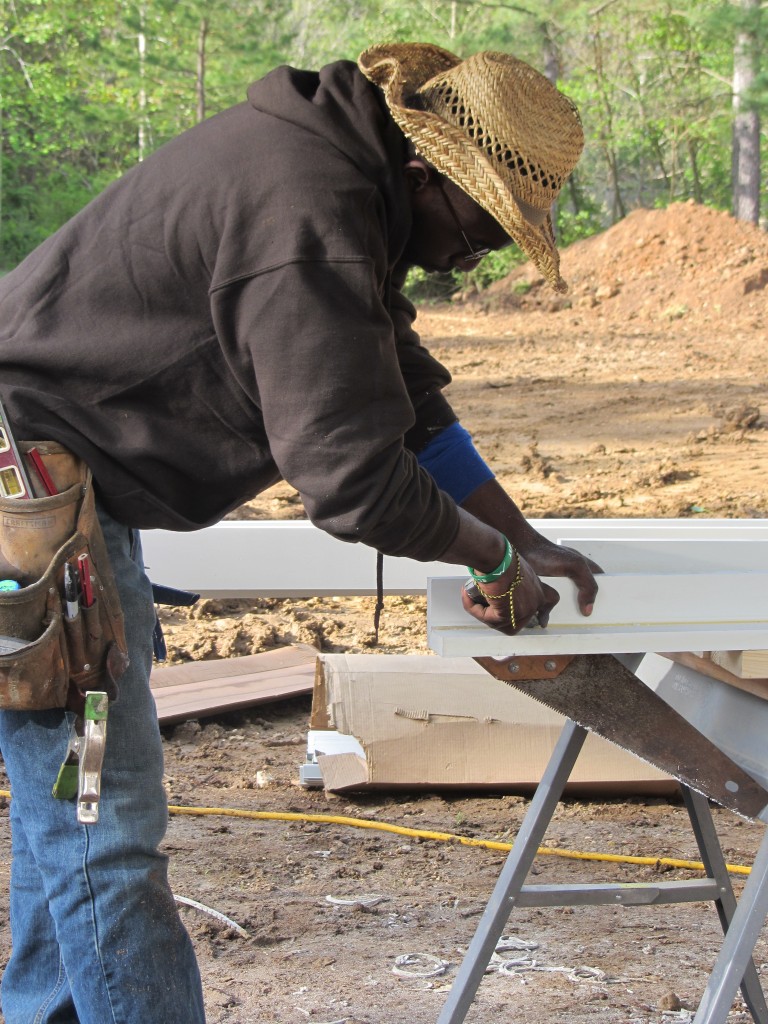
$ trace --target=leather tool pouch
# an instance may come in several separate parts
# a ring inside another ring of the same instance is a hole
[[[22,453],[35,446],[59,493],[50,496],[21,499],[0,499],[0,576],[17,580],[22,585],[20,590],[0,592],[0,649],[10,653],[0,653],[0,709],[35,710],[66,707],[80,713],[86,690],[105,690],[113,700],[117,695],[117,680],[128,664],[123,615],[103,536],[97,519],[91,473],[85,463],[62,446],[52,442],[20,442]],[[80,606],[79,614],[72,620],[64,615],[64,566],[67,561],[76,569],[79,555],[89,555],[93,595],[91,607]]]

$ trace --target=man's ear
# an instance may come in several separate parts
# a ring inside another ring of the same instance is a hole
[[[410,191],[414,193],[420,191],[428,185],[436,172],[426,161],[419,157],[415,157],[406,162],[403,167],[403,173]]]

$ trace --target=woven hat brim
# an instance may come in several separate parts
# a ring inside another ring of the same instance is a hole
[[[561,277],[551,212],[547,211],[544,221],[535,225],[525,219],[509,185],[494,167],[492,160],[459,129],[438,114],[404,105],[403,98],[413,94],[427,81],[461,63],[461,58],[433,44],[392,43],[371,47],[360,56],[358,63],[364,74],[382,89],[389,109],[395,121],[425,159],[453,181],[495,219],[519,247],[533,262],[556,291],[567,291],[567,285]]]
[[[549,212],[541,226],[532,225],[524,218],[508,186],[481,150],[470,143],[462,132],[440,117],[429,112],[410,109],[390,103],[390,110],[395,120],[423,157],[456,184],[495,219],[518,246],[534,263],[552,287],[559,292],[567,291],[567,285],[560,275],[560,258],[555,242],[553,223]],[[435,143],[435,132],[439,132],[440,144]]]

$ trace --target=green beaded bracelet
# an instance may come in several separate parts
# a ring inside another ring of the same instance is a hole
[[[504,556],[499,566],[491,572],[483,574],[470,567],[466,568],[476,583],[486,584],[491,583],[499,579],[511,566],[514,554],[514,549],[509,540],[505,538],[506,547]]]

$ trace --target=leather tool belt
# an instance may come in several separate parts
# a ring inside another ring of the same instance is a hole
[[[0,709],[35,710],[65,707],[82,714],[86,690],[107,691],[111,700],[117,697],[117,681],[129,664],[119,596],[96,512],[92,475],[86,464],[58,443],[41,441],[19,443],[22,456],[34,447],[41,458],[56,493],[24,499],[0,497],[0,577],[18,582],[19,589],[0,591]],[[71,592],[65,596],[65,581],[80,580],[73,604]]]

